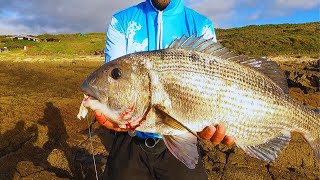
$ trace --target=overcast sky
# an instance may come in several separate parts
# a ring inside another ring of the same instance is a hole
[[[93,0],[91,1],[85,0],[0,0],[0,35],[17,34],[69,33],[105,32],[108,23],[112,14],[127,7],[143,1],[144,0]],[[257,25],[264,24],[296,23],[313,22],[320,21],[320,0],[227,0],[185,0],[185,4],[210,18],[218,28],[227,28],[238,27],[255,24]]]

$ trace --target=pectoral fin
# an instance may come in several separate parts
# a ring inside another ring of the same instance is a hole
[[[192,134],[196,137],[200,139],[200,137],[194,132],[186,126],[174,118],[169,115],[164,108],[159,106],[155,106],[155,109],[159,112],[164,116],[163,123],[169,126],[174,129],[181,130],[186,130]]]
[[[184,133],[186,134],[170,136],[171,135],[163,135],[163,139],[169,151],[179,160],[183,163],[190,169],[194,169],[198,163],[199,153],[198,154],[197,141],[197,137],[189,133]]]
[[[169,151],[179,160],[185,164],[188,168],[193,169],[195,168],[198,161],[199,156],[197,146],[197,138],[200,138],[197,134],[181,123],[180,122],[169,115],[164,107],[156,106],[154,108],[157,112],[161,114],[163,118],[162,121],[165,124],[171,127],[171,128],[184,131],[186,130],[189,131],[185,133],[180,135],[164,135],[162,136],[165,143]]]

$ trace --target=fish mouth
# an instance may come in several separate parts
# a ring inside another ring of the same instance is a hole
[[[98,93],[96,89],[90,85],[89,84],[87,80],[85,80],[81,85],[81,87],[80,87],[82,91],[84,91],[86,95],[92,99],[100,101],[100,99]]]
[[[92,100],[98,100],[100,103],[100,100],[96,97],[98,96],[96,96],[89,92],[90,93],[86,92],[86,96],[90,98]]]
[[[96,100],[100,102],[101,104],[101,101],[96,94],[96,93],[93,92],[95,91],[88,91],[90,92],[86,91],[85,94],[87,97],[88,98],[91,100]]]

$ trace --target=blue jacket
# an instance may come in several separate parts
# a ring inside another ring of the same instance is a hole
[[[204,38],[208,39],[214,37],[214,41],[216,41],[215,33],[212,22],[206,17],[183,5],[183,0],[171,0],[169,5],[162,11],[157,10],[152,4],[151,0],[146,0],[146,1],[134,6],[128,8],[117,13],[112,16],[111,21],[108,27],[107,32],[106,46],[104,50],[105,56],[105,62],[108,62],[126,54],[143,51],[147,51],[160,49],[168,47],[172,41],[184,35],[189,36],[194,35],[199,36],[204,35]],[[137,132],[138,137],[144,138],[153,137],[161,137],[160,135],[156,134]]]

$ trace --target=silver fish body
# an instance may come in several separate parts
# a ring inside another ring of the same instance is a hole
[[[237,142],[241,141],[247,145],[252,145],[259,144],[280,134],[282,130],[289,131],[297,130],[301,132],[314,132],[313,136],[319,136],[320,128],[320,123],[319,118],[313,111],[309,110],[283,92],[283,90],[268,77],[258,71],[239,63],[200,53],[183,50],[168,49],[140,55],[148,57],[151,61],[153,74],[158,77],[153,77],[150,82],[157,81],[153,85],[159,89],[163,89],[161,98],[169,96],[170,108],[166,107],[167,114],[178,120],[183,124],[195,131],[201,131],[206,125],[219,124],[223,124],[228,127],[227,134],[232,136],[237,137]],[[166,101],[162,99],[154,101]]]
[[[91,104],[100,103],[106,105],[104,108],[116,113],[111,119],[123,127],[129,125],[140,131],[162,134],[166,144],[170,151],[191,169],[197,162],[198,152],[194,149],[196,138],[190,133],[200,131],[209,125],[223,124],[227,129],[226,135],[235,137],[237,146],[241,148],[250,155],[266,161],[272,161],[286,144],[290,141],[290,131],[300,131],[308,141],[315,151],[316,157],[320,159],[320,120],[319,115],[305,107],[286,94],[285,80],[283,75],[275,63],[267,59],[251,59],[235,55],[219,45],[200,38],[189,38],[183,37],[175,42],[167,49],[148,52],[143,52],[127,55],[104,65],[90,76],[81,87],[90,95],[98,99]],[[117,68],[121,70],[121,77],[117,79],[113,78],[115,73],[111,73]],[[93,109],[97,109],[95,105],[87,105]],[[123,118],[123,114],[131,116]],[[180,144],[190,144],[187,147]],[[130,107],[134,106],[134,111]]]

